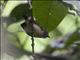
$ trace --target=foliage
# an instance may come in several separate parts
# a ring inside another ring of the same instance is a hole
[[[47,51],[46,53],[50,51],[51,50],[52,50],[53,53],[53,48],[55,51],[57,47],[57,50],[61,50],[61,49],[63,50],[69,48],[70,48],[74,45],[75,45],[74,43],[80,40],[80,15],[77,13],[80,13],[79,8],[75,6],[76,8],[73,7],[73,9],[70,9],[70,7],[65,5],[59,1],[32,1],[32,5],[33,9],[32,12],[34,13],[32,13],[34,17],[35,17],[37,22],[48,31],[50,38],[38,38],[34,37],[35,39],[35,50],[36,54],[38,51],[38,53],[42,52]],[[21,25],[24,21],[23,16],[24,14],[28,14],[30,12],[29,10],[29,6],[27,1],[7,1],[5,4],[5,1],[1,3],[6,5],[4,5],[4,8],[2,12],[1,13],[1,17],[5,18],[6,21],[8,21],[7,24],[6,31],[10,32],[9,33],[9,40],[13,42],[13,41],[17,43],[15,44],[16,43],[12,43],[17,46],[17,47],[27,51],[31,51],[30,52],[32,51],[31,44],[31,37],[25,33],[21,26]],[[50,48],[52,49],[47,49],[49,50],[48,51],[45,49]],[[59,44],[63,44],[63,46],[61,45],[60,47]],[[15,39],[14,38],[13,40],[14,36],[16,36]],[[10,19],[6,19],[6,17],[8,18]],[[74,5],[72,4],[71,4],[72,6]],[[13,19],[10,18],[15,18]],[[79,44],[78,46],[80,46]],[[76,9],[77,8],[79,9]],[[4,24],[3,25],[4,27]],[[57,42],[54,42],[55,41]],[[55,45],[56,44],[58,45]]]

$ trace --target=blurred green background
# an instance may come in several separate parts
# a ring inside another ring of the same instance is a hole
[[[36,56],[37,60],[42,60],[42,58],[45,58],[45,60],[50,60],[52,59],[48,59],[51,55],[52,58],[53,55],[53,57],[57,56],[57,58],[66,58],[62,60],[72,60],[70,59],[75,60],[79,60],[80,58],[78,58],[80,55],[80,24],[80,1],[71,1],[73,2],[65,1],[61,1],[55,0],[57,1],[52,0],[48,1],[50,0],[42,1],[38,0],[37,2],[37,0],[33,0],[32,3],[33,10],[31,11],[34,13],[32,13],[35,18],[36,18],[36,22],[37,22],[48,31],[50,38],[46,37],[48,38],[40,38],[34,37],[34,41],[35,45],[34,44]],[[25,1],[21,0],[20,1],[14,0],[16,1],[9,0],[5,1],[7,0],[2,0],[0,3],[1,3],[0,7],[1,13],[0,11],[1,15],[1,27],[2,37],[3,35],[2,40],[2,53],[3,51],[2,55],[2,57],[3,55],[2,60],[8,59],[7,57],[12,58],[12,59],[9,60],[29,60],[31,59],[32,49],[31,45],[32,41],[31,40],[31,36],[27,35],[23,29],[22,30],[21,24],[24,23],[25,20],[23,19],[23,15],[29,13],[29,6],[27,5],[28,3],[28,1],[24,0]],[[48,58],[44,57],[41,57],[40,55],[45,56],[49,57]],[[39,55],[37,55],[38,53]],[[4,56],[8,56],[6,57]]]

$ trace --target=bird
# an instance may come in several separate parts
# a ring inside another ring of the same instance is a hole
[[[22,27],[26,33],[30,36],[34,35],[33,36],[33,37],[44,38],[49,37],[48,32],[41,26],[40,26],[38,22],[34,20],[33,16],[28,16],[24,15],[23,18],[24,16],[25,22],[21,24]],[[32,30],[33,30],[33,31],[32,32]]]

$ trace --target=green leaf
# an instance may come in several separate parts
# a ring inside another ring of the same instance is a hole
[[[6,5],[2,14],[1,15],[1,16],[6,17],[10,16],[11,13],[14,8],[19,5],[22,4],[26,3],[26,1],[8,1]],[[16,12],[16,14],[17,14],[17,13]]]
[[[57,27],[60,32],[64,35],[67,33],[72,32],[74,32],[76,29],[75,20],[76,22],[76,16],[70,15],[72,14],[67,14],[59,25],[58,27]]]
[[[61,21],[63,19],[67,12],[67,8],[62,5],[59,1],[34,1],[32,2],[33,10],[33,15],[36,19],[36,21],[38,21],[40,25],[44,27],[44,29],[45,27],[47,31],[48,29],[48,32],[56,28]]]
[[[16,33],[22,31],[21,25],[20,24],[24,22],[22,20],[21,22],[17,22],[9,25],[7,29],[7,31],[14,33]]]
[[[26,15],[30,12],[28,8],[30,7],[26,4],[21,4],[17,6],[12,10],[12,11],[10,15],[11,16],[16,18],[18,22],[19,21],[23,18],[23,15]]]
[[[20,42],[21,47],[24,48],[24,47],[27,43],[28,39],[29,41],[29,36],[24,32],[19,32],[18,31],[17,36]]]

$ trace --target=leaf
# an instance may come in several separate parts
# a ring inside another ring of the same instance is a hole
[[[8,1],[6,5],[2,14],[0,15],[3,17],[8,17],[11,13],[14,8],[19,5],[22,4],[26,3],[28,1]]]
[[[29,6],[26,4],[21,4],[17,6],[16,6],[12,11],[10,15],[11,17],[15,17],[17,19],[16,22],[21,20],[25,14],[26,16],[30,11],[29,10]]]
[[[49,32],[56,28],[61,21],[63,19],[67,12],[67,8],[62,5],[59,1],[34,1],[32,2],[33,10],[33,15],[36,19],[36,21],[38,21],[40,25],[44,27],[44,29],[45,27],[47,31],[48,29],[48,33]]]
[[[21,47],[24,48],[24,47],[27,43],[28,39],[29,41],[29,36],[25,34],[27,33],[24,32],[18,32],[17,35],[20,42]]]
[[[17,22],[9,25],[7,29],[7,31],[14,33],[16,33],[22,31],[22,29],[20,25],[20,24],[24,22],[22,21],[20,22],[17,23]]]
[[[60,32],[64,35],[69,32],[74,32],[76,29],[75,20],[76,22],[76,16],[70,15],[72,14],[67,14],[59,25],[58,27],[57,27]]]

